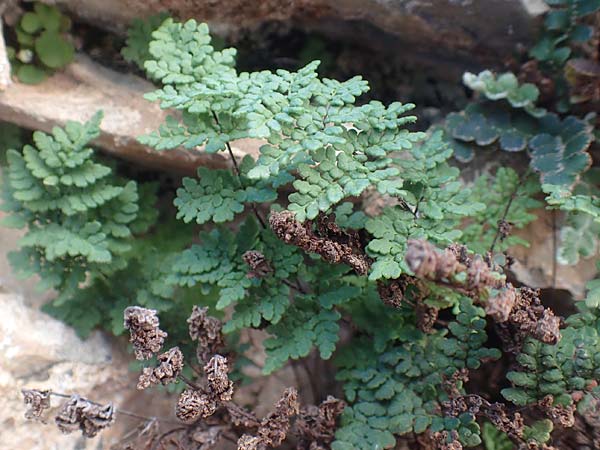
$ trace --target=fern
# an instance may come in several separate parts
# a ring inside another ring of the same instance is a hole
[[[451,336],[439,331],[432,335],[423,335],[409,324],[400,322],[396,326],[403,329],[404,338],[396,344],[390,343],[384,351],[375,352],[366,341],[361,346],[353,345],[350,354],[340,357],[341,370],[337,377],[343,381],[346,397],[353,405],[344,412],[341,427],[332,446],[334,450],[374,447],[393,448],[396,443],[395,436],[411,432],[420,433],[427,431],[457,430],[462,443],[467,446],[475,446],[481,443],[479,424],[469,414],[459,418],[440,416],[440,402],[447,400],[447,394],[441,387],[444,376],[449,377],[462,368],[478,368],[482,359],[499,357],[499,351],[482,347],[486,339],[483,311],[473,305],[464,297],[460,302],[459,311],[455,321],[450,324]],[[459,382],[457,389],[464,389]]]
[[[518,236],[512,234],[502,239],[498,238],[499,221],[503,220],[512,227],[520,230],[537,218],[531,211],[542,206],[542,203],[534,198],[540,193],[539,183],[530,176],[523,180],[513,169],[500,167],[492,177],[486,173],[475,180],[471,193],[471,199],[486,204],[486,208],[470,217],[469,223],[462,231],[462,235],[459,240],[464,243],[475,253],[484,254],[491,249],[493,244],[497,244],[495,248],[499,253],[517,245],[528,246],[528,242]]]
[[[130,27],[127,31],[126,45],[121,50],[121,54],[126,61],[134,63],[143,70],[145,61],[150,58],[149,45],[152,39],[152,32],[157,29],[168,16],[165,12],[150,16],[146,19],[141,19],[137,18],[133,20]]]
[[[3,210],[10,213],[3,223],[19,227],[29,226],[27,232],[19,242],[21,249],[8,255],[13,266],[24,277],[39,274],[41,288],[54,288],[60,293],[54,303],[55,312],[84,334],[100,323],[110,312],[110,307],[90,308],[87,315],[85,303],[99,286],[95,283],[106,284],[106,276],[117,277],[132,269],[131,261],[135,254],[141,256],[139,247],[132,239],[134,233],[145,233],[156,220],[154,185],[143,185],[138,188],[137,182],[121,179],[113,174],[113,169],[99,162],[88,142],[99,136],[99,126],[102,115],[98,113],[85,124],[68,122],[64,129],[54,128],[51,135],[35,131],[33,138],[34,145],[24,145],[22,154],[13,149],[7,152],[9,166],[5,172]]]
[[[409,158],[395,161],[402,170],[400,175],[404,181],[403,190],[394,194],[401,199],[400,205],[393,208],[386,208],[381,215],[368,220],[364,228],[373,236],[366,249],[375,260],[369,279],[396,278],[408,271],[404,261],[404,253],[407,241],[414,238],[425,238],[441,244],[448,243],[459,238],[461,234],[460,225],[462,217],[474,214],[484,209],[484,204],[470,201],[470,190],[457,180],[459,171],[446,163],[452,152],[441,140],[441,133],[437,132],[426,143],[411,150]]]
[[[597,311],[595,308],[583,308],[583,311],[568,318],[566,328],[562,330],[562,339],[558,344],[553,346],[530,340],[526,342],[521,353],[517,357],[518,369],[509,372],[506,377],[512,382],[513,387],[502,390],[502,395],[507,399],[517,405],[528,405],[541,400],[548,395],[552,396],[554,405],[568,406],[574,403],[572,392],[579,391],[591,395],[590,391],[600,374],[597,355],[599,342],[598,338],[599,326]]]

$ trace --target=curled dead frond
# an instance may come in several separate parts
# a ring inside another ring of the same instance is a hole
[[[507,351],[518,350],[525,337],[529,336],[548,344],[556,344],[560,338],[560,319],[549,309],[544,307],[539,298],[539,292],[525,287],[518,289],[507,283],[504,276],[490,269],[489,265],[478,255],[471,257],[460,246],[452,245],[441,252],[428,242],[420,240],[410,240],[406,254],[407,264],[417,277],[439,284],[472,297],[474,301],[484,306],[487,315],[503,327],[499,330],[505,339]]]
[[[486,314],[492,317],[496,322],[501,323],[505,322],[509,319],[511,311],[512,311],[516,301],[516,292],[512,285],[507,284],[507,287],[499,292],[496,296],[491,297],[487,300],[485,308]]]
[[[42,420],[42,415],[44,411],[50,408],[51,405],[50,398],[52,390],[23,389],[22,392],[24,398],[24,402],[27,408],[25,415],[26,419]]]
[[[288,244],[296,246],[308,253],[316,253],[329,263],[336,264],[344,263],[352,267],[357,274],[365,276],[370,266],[369,260],[361,249],[357,239],[342,230],[333,222],[321,218],[318,224],[321,235],[317,235],[313,228],[313,221],[307,221],[303,223],[296,220],[293,212],[289,211],[273,212],[269,219],[270,227],[279,239]]]
[[[216,401],[208,395],[193,389],[186,389],[180,394],[176,409],[176,414],[177,418],[186,423],[192,423],[199,419],[208,417],[215,413],[217,406]]]
[[[244,253],[242,257],[245,263],[249,266],[250,270],[247,275],[250,278],[263,278],[273,272],[273,269],[262,253],[255,250],[251,250]]]
[[[233,394],[233,382],[228,377],[228,368],[227,359],[220,355],[214,355],[204,368],[207,378],[207,389],[208,393],[214,395],[221,402],[231,401]]]
[[[208,307],[201,308],[195,305],[191,315],[187,320],[189,330],[189,334],[192,340],[198,342],[197,352],[197,357],[203,364],[207,362],[209,358],[221,349],[224,345],[224,340],[222,332],[222,325],[221,321],[214,317],[208,316]]]
[[[158,356],[158,365],[155,367],[150,367],[144,368],[138,382],[137,387],[139,389],[145,389],[151,386],[160,384],[165,385],[175,382],[182,370],[184,361],[182,352],[178,347],[174,347],[166,352]]]
[[[328,448],[330,443],[334,440],[336,428],[336,423],[337,419],[346,406],[345,402],[329,395],[319,406],[310,406],[306,408],[301,408],[296,421],[295,426],[296,432],[299,436],[300,442],[297,449]]]
[[[112,404],[102,405],[97,404],[77,395],[72,395],[62,406],[55,420],[58,427],[63,433],[71,433],[80,429],[84,437],[92,438],[100,431],[110,426],[114,422],[115,416],[115,410]]]
[[[149,309],[136,306],[125,308],[124,315],[124,326],[130,333],[130,341],[133,345],[136,359],[140,360],[149,359],[161,350],[161,349],[168,334],[159,328],[159,321],[156,310]]]
[[[196,389],[187,389],[180,395],[176,409],[176,416],[184,422],[189,423],[194,422],[200,418],[205,418],[213,415],[222,404],[231,400],[233,395],[233,383],[228,376],[228,368],[227,359],[220,355],[214,355],[204,367],[206,378],[206,388],[202,392]]]
[[[464,267],[459,263],[455,254],[452,250],[447,249],[443,252],[438,252],[435,246],[428,242],[423,240],[409,240],[405,258],[409,267],[418,278],[423,278],[433,280],[439,280],[446,279],[454,275],[459,271],[464,270]]]
[[[554,405],[554,397],[551,395],[546,395],[538,404],[540,408],[553,423],[564,428],[572,428],[575,424],[575,418],[576,404],[566,405],[568,406],[558,405]]]
[[[262,449],[270,447],[275,448],[282,444],[286,438],[291,426],[291,419],[299,413],[298,393],[295,388],[287,388],[280,399],[276,404],[274,410],[261,420],[256,436],[242,435],[238,441],[238,450],[245,450]]]

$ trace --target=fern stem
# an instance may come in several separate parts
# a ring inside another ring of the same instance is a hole
[[[493,255],[494,250],[501,233],[501,228],[500,223],[505,221],[513,202],[516,198],[520,187],[525,180],[529,176],[530,170],[529,168],[517,181],[515,188],[508,201],[502,216],[498,223],[498,227],[492,243],[490,247],[489,254]]]
[[[234,168],[234,171],[238,180],[240,187],[244,189],[244,184],[241,176],[241,172],[238,165],[237,161],[234,155],[229,141],[226,141],[225,144],[232,163]],[[256,218],[259,222],[263,229],[267,228],[265,220],[261,216],[255,203],[251,203],[251,207]],[[216,123],[220,131],[222,131],[220,122],[217,115],[215,111],[211,109],[211,112]]]
[[[179,373],[178,378],[180,380],[190,387],[195,390],[201,391],[203,389],[202,388],[186,377],[184,375],[180,374]]]

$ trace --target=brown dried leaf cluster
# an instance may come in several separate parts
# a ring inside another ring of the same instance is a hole
[[[217,410],[219,406],[231,400],[233,395],[233,383],[228,377],[228,366],[226,358],[220,355],[216,355],[205,365],[204,370],[207,376],[206,389],[202,391],[192,388],[186,389],[180,396],[176,408],[176,416],[185,423],[192,423],[201,418],[205,418],[213,415]]]
[[[530,336],[547,344],[556,344],[560,338],[560,319],[549,309],[544,307],[539,298],[539,290],[524,287],[515,290],[515,302],[509,314],[506,322],[517,332],[518,336],[513,335],[513,339],[521,339],[525,336]],[[515,289],[511,286],[507,285],[507,289]],[[521,347],[517,342],[517,348]]]
[[[539,406],[549,419],[551,419],[554,424],[566,428],[572,428],[575,424],[575,418],[576,404],[572,404],[567,406],[559,405],[554,405],[554,399],[552,395],[547,395],[539,402]]]
[[[470,296],[485,307],[486,313],[501,326],[501,331],[506,338],[506,347],[513,351],[519,348],[524,337],[531,336],[547,344],[555,344],[560,338],[560,319],[549,309],[543,306],[539,298],[539,291],[524,287],[517,290],[499,274],[491,270],[484,260],[478,256],[471,258],[463,247],[453,244],[440,253],[430,242],[420,240],[410,240],[408,244],[406,255],[407,264],[417,277],[436,282]],[[487,298],[487,293],[499,290],[497,294]],[[515,341],[508,345],[509,340]]]
[[[100,405],[90,401],[77,395],[73,395],[69,400],[64,403],[55,419],[58,428],[64,433],[71,433],[80,429],[84,437],[92,438],[99,432],[113,423],[115,418],[115,410],[112,404]]]
[[[42,415],[44,411],[50,408],[51,404],[50,398],[52,390],[41,390],[33,389],[29,390],[23,389],[22,394],[24,398],[24,402],[27,408],[25,414],[26,419],[42,420]]]
[[[350,232],[343,230],[335,223],[333,215],[329,216],[321,215],[314,221],[306,221],[302,223],[295,219],[295,213],[289,211],[273,212],[268,220],[271,228],[279,239],[288,244],[296,246],[308,253],[316,253],[329,263],[336,264],[344,263],[350,266],[358,275],[366,275],[370,267],[370,263],[360,244],[357,233]],[[314,224],[316,229],[312,229]]]
[[[221,321],[214,317],[208,316],[208,307],[201,308],[195,305],[191,315],[187,320],[190,338],[194,341],[198,341],[198,345],[196,353],[198,359],[201,363],[206,364],[210,357],[216,353],[224,347],[224,340],[222,332],[222,325]]]
[[[273,272],[273,269],[270,264],[262,253],[255,250],[251,250],[246,252],[242,255],[243,261],[248,265],[250,269],[247,275],[250,278],[263,278]]]
[[[482,416],[488,419],[498,430],[507,434],[509,438],[515,442],[519,443],[523,442],[523,436],[525,424],[522,416],[517,412],[513,414],[507,412],[503,403],[491,403],[477,395],[465,395],[463,396],[457,396],[441,404],[445,415],[457,417],[464,413],[468,413],[474,416]]]
[[[488,288],[501,288],[504,282],[501,275],[493,271],[480,256],[471,257],[466,254],[466,247],[454,244],[441,251],[426,240],[409,240],[405,257],[407,264],[416,277],[436,282],[447,283],[465,292],[475,295]],[[465,273],[467,280],[456,280],[457,275]]]
[[[143,369],[138,381],[137,388],[141,390],[145,389],[151,386],[160,384],[165,385],[172,383],[176,381],[183,368],[184,359],[181,351],[178,347],[174,347],[166,352],[158,356],[158,365],[154,367],[147,367]]]
[[[414,283],[415,279],[403,273],[398,279],[391,280],[387,282],[384,282],[380,280],[377,283],[377,288],[379,296],[386,305],[396,308],[400,307],[404,298],[406,289],[409,284]]]
[[[433,441],[436,447],[435,448],[439,450],[463,450],[463,447],[459,440],[458,432],[454,430],[449,432],[444,430],[444,431],[433,433]]]
[[[133,345],[136,359],[141,360],[150,359],[161,350],[161,349],[168,334],[159,328],[159,321],[156,310],[149,309],[136,306],[125,308],[124,315],[124,326],[130,333],[130,341]]]
[[[324,450],[331,447],[329,445],[334,439],[337,419],[344,409],[346,405],[343,401],[329,395],[318,407],[313,405],[301,409],[295,424],[296,432],[299,436],[299,441],[297,446],[297,450]]]
[[[275,448],[282,444],[286,438],[291,426],[291,419],[299,413],[298,393],[295,388],[287,388],[284,392],[281,398],[276,404],[274,410],[265,417],[261,422],[255,437],[246,434],[242,435],[238,441],[238,450],[257,450],[270,447]]]

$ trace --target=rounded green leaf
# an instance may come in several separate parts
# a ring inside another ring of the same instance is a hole
[[[42,69],[30,64],[27,64],[20,66],[16,73],[16,75],[20,82],[27,84],[36,84],[40,83],[46,79],[47,73]]]
[[[32,34],[39,30],[42,25],[38,17],[35,13],[31,12],[27,12],[22,16],[20,24],[21,28],[26,32]]]
[[[73,59],[74,55],[74,49],[73,45],[56,32],[52,31],[45,31],[35,42],[35,50],[40,60],[48,67],[55,69],[63,67],[70,63]]]

